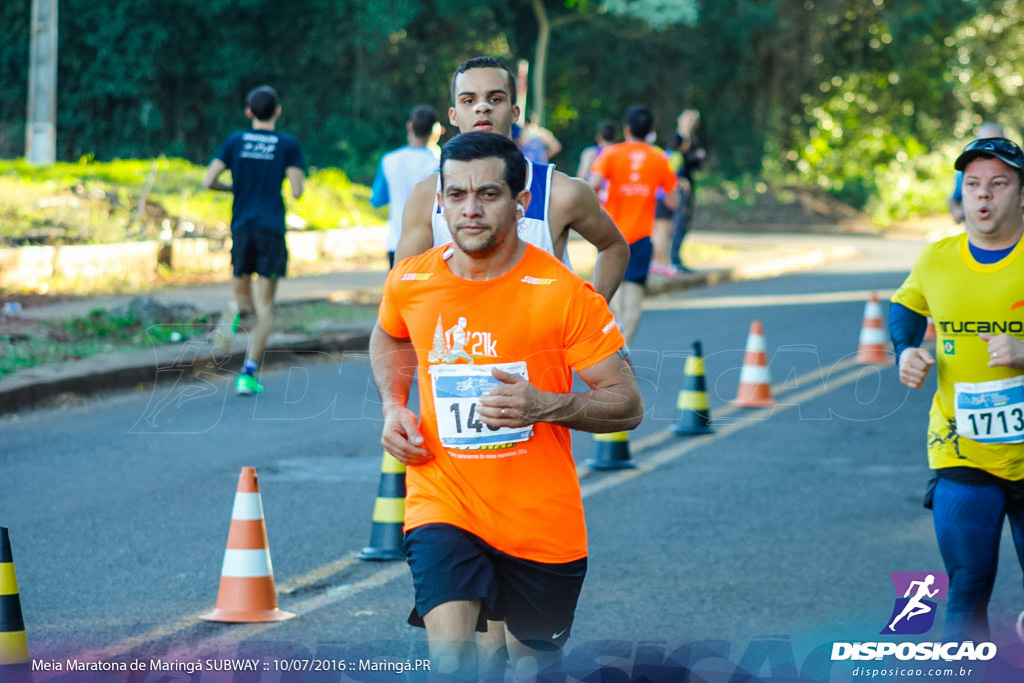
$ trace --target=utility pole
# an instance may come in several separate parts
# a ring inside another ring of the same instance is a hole
[[[32,0],[29,70],[28,99],[26,122],[26,160],[30,163],[40,165],[52,165],[56,159],[56,118],[58,27],[58,17],[57,0]]]

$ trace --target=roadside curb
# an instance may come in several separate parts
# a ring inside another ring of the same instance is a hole
[[[148,350],[103,354],[72,362],[29,368],[4,379],[0,391],[0,415],[38,406],[66,394],[89,396],[108,391],[140,387],[208,374],[226,376],[231,373],[226,368],[240,366],[245,350],[245,337],[241,335],[227,352],[219,352],[207,341],[189,340],[179,344],[165,345]],[[268,351],[279,351],[335,353],[368,350],[369,330],[345,333],[328,333],[316,336],[296,335],[272,335]]]
[[[225,377],[234,373],[226,368],[237,368],[241,363],[245,348],[245,335],[240,335],[226,352],[217,351],[207,340],[194,339],[144,350],[103,354],[75,361],[26,369],[4,378],[0,384],[0,415],[38,406],[67,394],[88,396],[108,391],[145,386],[208,374]],[[751,258],[747,262],[685,274],[677,279],[652,278],[648,283],[647,296],[672,293],[735,281],[766,278],[857,257],[859,253],[856,248],[844,246],[821,246]],[[327,332],[315,335],[273,334],[268,343],[268,351],[338,353],[368,350],[369,329],[347,332]],[[329,300],[324,298],[306,298],[279,302],[278,307]],[[354,289],[351,293],[379,293],[379,286]]]

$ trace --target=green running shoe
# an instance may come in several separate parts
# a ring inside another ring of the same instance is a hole
[[[241,313],[235,312],[232,322],[231,329],[231,334],[236,335],[240,326],[241,318]]]
[[[262,393],[264,389],[263,385],[257,380],[255,376],[247,374],[240,374],[236,381],[236,393],[241,396],[245,396]]]

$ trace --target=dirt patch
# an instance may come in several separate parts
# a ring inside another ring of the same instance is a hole
[[[0,289],[0,310],[7,310],[7,305],[10,304],[22,309],[27,309],[45,306],[68,301],[80,300],[86,297],[72,295],[60,294],[20,293],[7,293]]]
[[[0,290],[0,337],[6,338],[12,342],[24,341],[30,338],[44,338],[48,336],[48,328],[44,322],[20,316],[20,312],[26,310],[83,298],[75,296],[58,294],[14,293],[9,294]]]

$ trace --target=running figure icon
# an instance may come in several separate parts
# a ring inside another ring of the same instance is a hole
[[[456,325],[449,329],[446,334],[451,340],[447,360],[450,363],[457,359],[462,359],[466,360],[471,364],[475,363],[473,357],[465,351],[465,346],[467,342],[467,336],[466,331],[467,321],[465,317],[459,317]]]
[[[904,618],[909,621],[913,617],[931,612],[933,607],[921,601],[926,597],[934,597],[939,593],[939,589],[929,590],[936,580],[934,574],[929,574],[923,581],[912,581],[908,587],[903,597],[910,598],[900,613],[888,626],[888,630],[894,632],[896,624]],[[911,596],[911,592],[916,591],[915,595]]]

